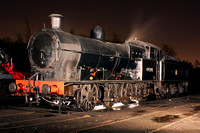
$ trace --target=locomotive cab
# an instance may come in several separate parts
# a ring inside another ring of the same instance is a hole
[[[162,53],[162,50],[158,47],[152,44],[148,43],[147,42],[145,46],[144,44],[144,46],[146,50],[146,56],[147,54],[146,58],[143,59],[143,80],[161,80],[161,67],[162,67],[161,63],[162,55],[161,57]]]

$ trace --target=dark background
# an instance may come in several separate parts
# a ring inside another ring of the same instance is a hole
[[[61,13],[64,17],[62,24],[62,29],[67,32],[72,32],[79,35],[89,36],[90,31],[94,26],[98,25],[105,29],[106,33],[106,40],[112,40],[113,34],[117,34],[121,41],[129,40],[136,37],[140,40],[150,42],[162,47],[163,44],[167,44],[174,49],[178,58],[192,62],[200,58],[199,46],[200,40],[200,1],[196,0],[186,0],[182,1],[174,0],[105,0],[60,0],[56,1],[48,0],[36,0],[32,1],[22,0],[1,0],[0,9],[0,38],[10,37],[13,41],[21,35],[24,36],[27,32],[27,24],[29,25],[31,34],[32,34],[45,25],[46,27],[50,27],[50,20],[47,16],[53,13]]]

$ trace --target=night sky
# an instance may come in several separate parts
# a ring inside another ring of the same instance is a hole
[[[150,42],[158,46],[166,43],[175,49],[178,58],[188,61],[200,60],[200,0],[185,0],[179,1],[173,0],[169,1],[163,0],[112,0],[97,0],[99,1],[91,0],[53,0],[1,0],[0,9],[0,14],[1,18],[0,25],[0,38],[7,37],[15,38],[16,33],[25,33],[25,26],[24,17],[28,18],[32,34],[44,26],[45,22],[46,27],[50,27],[50,20],[47,16],[53,13],[58,13],[63,15],[62,27],[63,31],[69,32],[73,29],[75,33],[89,36],[90,31],[94,26],[98,25],[105,29],[107,39],[111,38],[113,32],[117,31],[120,35],[121,40],[129,40],[132,38],[136,37],[140,40]]]

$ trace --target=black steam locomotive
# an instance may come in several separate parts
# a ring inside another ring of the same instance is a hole
[[[104,30],[100,27],[96,27],[91,30],[90,38],[87,38],[74,35],[62,31],[60,27],[62,15],[55,14],[50,15],[52,22],[52,28],[50,29],[46,28],[42,29],[33,35],[28,44],[28,54],[32,70],[32,77],[28,80],[16,80],[16,83],[10,84],[9,89],[16,94],[25,94],[27,101],[39,103],[41,99],[60,106],[63,105],[69,105],[75,101],[77,107],[87,110],[93,109],[95,105],[102,103],[109,108],[116,102],[121,102],[125,104],[129,103],[130,101],[139,100],[139,101],[147,99],[150,94],[154,95],[158,98],[169,96],[179,95],[187,92],[188,83],[187,81],[188,73],[187,66],[183,63],[171,57],[162,54],[162,50],[158,47],[149,43],[136,40],[130,42],[126,42],[122,44],[111,43],[105,41],[105,35]]]

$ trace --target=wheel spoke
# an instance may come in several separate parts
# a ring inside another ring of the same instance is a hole
[[[87,99],[86,98],[82,98],[81,104],[82,103],[83,103],[87,101]]]
[[[82,89],[81,94],[82,96],[86,96],[88,92],[87,87],[84,85]]]

